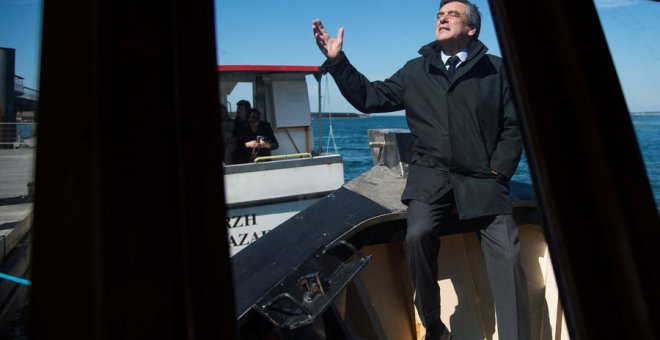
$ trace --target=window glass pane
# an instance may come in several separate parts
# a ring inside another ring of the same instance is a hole
[[[31,231],[34,160],[37,136],[37,117],[39,62],[39,48],[41,28],[41,1],[16,1],[0,1],[0,257],[0,339],[23,339],[27,337],[27,309],[29,304],[30,268],[30,249],[29,235]]]
[[[652,1],[634,0],[596,0],[595,2],[602,25],[632,119],[655,199],[656,206],[660,207],[660,103],[657,92],[660,87],[660,29],[657,24],[660,20],[660,3]]]
[[[330,34],[336,38],[340,27],[344,28],[343,50],[352,64],[371,81],[384,80],[392,76],[410,60],[419,57],[420,48],[436,39],[436,18],[439,2],[415,3],[408,1],[341,1],[325,2],[293,1],[284,6],[280,2],[249,0],[216,0],[218,58],[221,99],[235,111],[237,100],[246,99],[260,109],[274,130],[280,145],[272,154],[279,155],[293,151],[280,152],[294,128],[302,128],[314,140],[308,145],[296,144],[312,154],[310,161],[325,155],[340,154],[342,161],[342,189],[320,198],[311,207],[303,195],[287,193],[283,185],[272,195],[289,206],[273,213],[268,203],[255,195],[268,190],[272,181],[298,189],[309,187],[313,181],[327,181],[318,173],[302,173],[307,164],[291,162],[291,167],[283,168],[284,178],[272,177],[262,170],[278,167],[278,159],[262,164],[225,165],[226,195],[230,210],[227,220],[234,263],[235,279],[266,271],[256,264],[261,256],[268,275],[281,269],[285,275],[302,264],[286,262],[288,254],[306,258],[305,247],[327,247],[324,237],[342,228],[337,239],[352,233],[375,233],[358,240],[352,239],[364,254],[373,254],[382,261],[360,275],[360,288],[349,288],[335,300],[343,318],[352,318],[355,335],[370,339],[368,322],[356,321],[366,304],[355,295],[379,297],[374,306],[395,306],[389,302],[398,301],[402,315],[410,311],[413,293],[405,261],[406,252],[401,238],[406,229],[405,207],[400,199],[413,163],[411,124],[403,109],[416,104],[411,102],[373,110],[388,112],[365,116],[346,100],[330,75],[324,75],[320,82],[311,74],[302,77],[274,72],[272,66],[294,66],[289,70],[320,66],[327,59],[319,50],[312,34],[312,19],[320,18]],[[497,338],[497,328],[492,298],[482,299],[482,293],[490,297],[485,267],[476,235],[445,232],[453,235],[443,235],[439,279],[443,304],[440,316],[458,338]],[[513,165],[509,175],[514,212],[531,212],[528,220],[516,214],[520,230],[521,257],[533,308],[530,327],[533,339],[568,339],[549,256],[545,242],[528,167],[524,155],[516,171]],[[493,56],[501,56],[488,2],[476,1],[482,15],[480,39]],[[403,318],[394,323],[382,318],[379,325],[390,338],[407,338],[416,333],[420,339],[425,331],[418,318],[406,326]],[[236,281],[238,314],[264,296],[252,296],[255,300],[246,302],[254,283]],[[261,229],[250,229],[277,213],[285,220],[277,227],[291,234],[267,234]],[[289,124],[291,117],[279,117],[300,102],[304,103],[306,116],[312,117],[310,123]],[[252,83],[252,95],[236,95],[226,90],[239,81]],[[466,268],[470,268],[470,289],[463,290],[459,287]],[[482,149],[474,149],[459,154],[473,156]],[[376,211],[368,224],[365,217],[372,208]],[[465,13],[453,13],[451,20],[462,19]],[[309,286],[309,277],[304,277],[299,287]],[[405,88],[403,96],[420,89]],[[434,103],[433,95],[419,100]],[[259,284],[266,284],[267,276],[261,276]],[[445,79],[442,71],[437,70],[438,79]],[[256,239],[269,241],[252,244]],[[253,255],[252,262],[242,260]],[[303,200],[289,200],[296,195]],[[447,114],[437,109],[436,115]],[[461,322],[449,322],[461,318]]]
[[[245,83],[237,83],[234,88],[227,97],[226,105],[232,119],[236,119],[237,107],[237,103],[241,100],[245,100],[253,98],[253,93],[252,91],[253,87],[253,83],[243,82]]]

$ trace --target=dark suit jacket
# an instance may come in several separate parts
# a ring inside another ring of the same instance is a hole
[[[246,121],[236,128],[236,137],[238,141],[239,153],[239,163],[251,162],[250,161],[251,156],[257,157],[270,155],[272,150],[277,149],[279,145],[270,123],[263,121],[259,121],[256,131],[254,133],[249,125],[249,121]],[[245,143],[249,141],[256,140],[258,136],[264,137],[265,140],[271,144],[271,148],[269,149],[264,148],[255,150],[254,156],[253,153],[253,149],[245,147]]]
[[[508,181],[514,173],[521,155],[522,147],[515,111],[502,61],[499,57],[486,54],[487,48],[476,39],[468,46],[468,59],[457,67],[455,77],[450,80],[440,55],[441,45],[436,41],[422,47],[419,52],[421,56],[409,61],[391,77],[383,81],[370,81],[354,68],[343,53],[332,61],[328,60],[323,66],[332,75],[345,98],[357,109],[364,113],[387,112],[405,109],[407,122],[412,134],[417,137],[413,150],[414,154],[406,187],[402,196],[403,203],[415,199],[431,203],[453,189],[460,219],[466,219],[511,212]],[[492,169],[500,175],[492,174]]]

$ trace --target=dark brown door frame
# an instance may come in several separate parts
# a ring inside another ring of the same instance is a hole
[[[63,4],[45,0],[43,19],[39,147],[37,152],[33,266],[30,329],[32,338],[128,339],[233,338],[235,334],[232,285],[226,248],[220,136],[215,65],[213,1],[183,1],[73,0]],[[630,119],[606,43],[592,2],[496,0],[490,1],[521,113],[530,164],[544,214],[546,230],[571,333],[574,339],[657,339],[660,302],[656,248],[660,240],[660,223]]]
[[[660,334],[660,267],[657,262],[660,243],[660,222],[635,134],[610,53],[593,2],[561,0],[552,1],[490,0],[491,7],[519,107],[523,124],[529,162],[545,221],[545,228],[572,339],[656,339]]]
[[[213,0],[191,1],[74,0],[64,4],[48,0],[44,2],[43,19],[39,143],[36,160],[33,277],[31,296],[30,334],[33,339],[229,339],[235,335],[234,306],[225,223],[221,137],[216,70]]]

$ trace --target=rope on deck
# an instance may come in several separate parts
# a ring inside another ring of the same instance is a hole
[[[1,279],[5,279],[16,283],[24,285],[29,286],[31,285],[31,281],[29,280],[13,276],[8,274],[0,273],[0,277]]]

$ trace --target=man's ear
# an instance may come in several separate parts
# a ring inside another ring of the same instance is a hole
[[[476,34],[477,30],[476,26],[469,26],[468,35],[470,36],[474,36]]]

